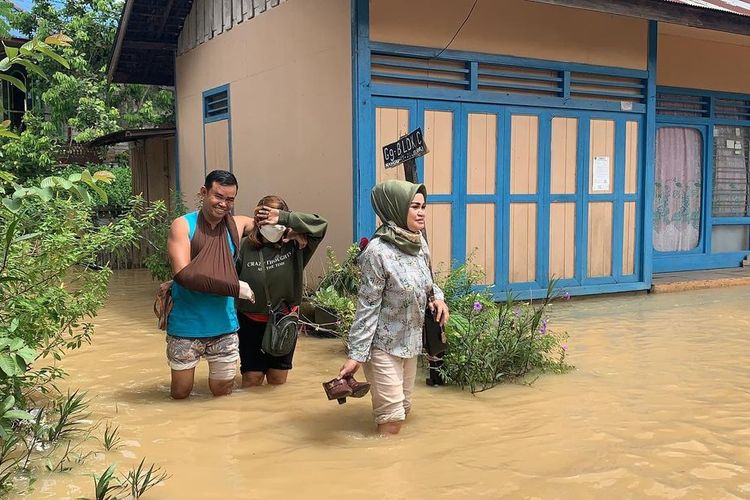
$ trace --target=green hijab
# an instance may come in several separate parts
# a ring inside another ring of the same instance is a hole
[[[375,186],[371,193],[371,200],[374,211],[383,223],[374,233],[373,238],[380,238],[393,244],[402,251],[410,255],[417,255],[421,248],[421,233],[409,231],[407,224],[407,218],[410,204],[417,193],[422,193],[426,201],[427,193],[424,185],[398,180],[389,180]]]

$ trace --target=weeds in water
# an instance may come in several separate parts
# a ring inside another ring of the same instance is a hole
[[[12,435],[7,439],[2,441],[2,445],[0,448],[0,492],[7,488],[10,480],[17,469],[19,464],[19,458],[15,454],[19,440],[18,435]]]
[[[116,471],[116,464],[111,464],[99,478],[94,474],[95,494],[95,500],[115,500],[118,498],[114,493],[123,489],[123,485],[120,483],[115,475]]]
[[[68,437],[72,434],[80,430],[82,421],[89,416],[86,412],[89,401],[85,399],[85,393],[81,393],[77,390],[72,393],[68,392],[67,397],[57,401],[53,405],[53,409],[57,416],[57,421],[48,428],[46,437],[48,441],[54,441]]]
[[[147,469],[145,466],[145,457],[137,467],[131,470],[125,475],[122,483],[123,487],[130,490],[130,495],[136,499],[141,497],[145,492],[168,478],[167,473],[160,469],[156,464],[151,464]]]
[[[107,422],[105,429],[102,443],[107,451],[111,451],[121,446],[121,439],[119,435],[119,426],[113,427],[111,422]]]

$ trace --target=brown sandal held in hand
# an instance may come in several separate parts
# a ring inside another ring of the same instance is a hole
[[[345,379],[352,392],[351,397],[357,398],[361,398],[368,394],[370,389],[370,384],[366,382],[359,382],[354,379],[353,375],[349,375],[343,378]]]
[[[343,404],[346,402],[346,398],[353,395],[353,392],[346,380],[335,378],[322,384],[328,399],[329,400],[337,399],[339,404]],[[369,383],[367,388],[369,391]]]

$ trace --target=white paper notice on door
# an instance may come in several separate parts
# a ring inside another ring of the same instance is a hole
[[[592,190],[594,192],[609,192],[611,183],[610,174],[610,158],[606,156],[595,156],[593,159],[593,167]]]

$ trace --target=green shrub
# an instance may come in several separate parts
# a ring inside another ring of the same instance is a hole
[[[2,199],[0,210],[0,400],[3,406],[0,421],[0,449],[5,450],[0,462],[0,477],[10,478],[17,470],[29,468],[29,462],[39,456],[34,443],[43,443],[48,449],[80,430],[80,413],[85,404],[80,393],[64,396],[57,391],[55,383],[66,374],[50,360],[61,360],[66,353],[90,341],[94,329],[91,320],[102,306],[107,296],[110,268],[97,266],[97,254],[119,250],[137,242],[141,233],[165,209],[159,202],[147,208],[142,200],[134,199],[123,217],[106,225],[96,226],[90,215],[91,193],[107,199],[100,185],[113,180],[108,172],[91,173],[84,171],[70,176],[45,178],[38,186],[10,186],[11,194]],[[28,425],[21,423],[35,413],[34,421]],[[9,179],[4,172],[0,178]]]
[[[516,380],[530,373],[563,372],[573,368],[565,362],[567,333],[554,331],[549,327],[548,308],[553,300],[559,297],[555,290],[555,281],[551,282],[544,300],[536,302],[519,302],[509,295],[505,302],[495,303],[489,289],[478,285],[482,273],[469,263],[451,271],[442,282],[451,314],[446,329],[448,344],[441,372],[448,382],[457,385],[462,389],[469,388],[473,393],[488,389],[502,382]]]
[[[144,260],[144,264],[151,274],[152,278],[158,281],[163,282],[170,280],[172,277],[172,270],[167,249],[167,243],[170,227],[173,220],[187,213],[187,209],[182,196],[178,193],[173,193],[173,201],[171,205],[172,208],[161,213],[151,226],[151,229],[147,232],[145,244],[149,245],[152,253]]]
[[[348,337],[348,333],[355,316],[356,308],[353,296],[347,295],[342,295],[335,289],[333,285],[327,287],[318,289],[311,297],[309,301],[317,307],[326,311],[338,319],[337,325],[318,325],[318,327],[335,332],[346,342]]]
[[[361,278],[359,266],[357,264],[356,260],[361,250],[357,244],[353,244],[348,248],[346,257],[343,263],[339,263],[336,257],[335,253],[331,247],[326,248],[326,262],[325,271],[320,280],[319,289],[325,289],[331,287],[340,295],[349,297],[357,295]]]

